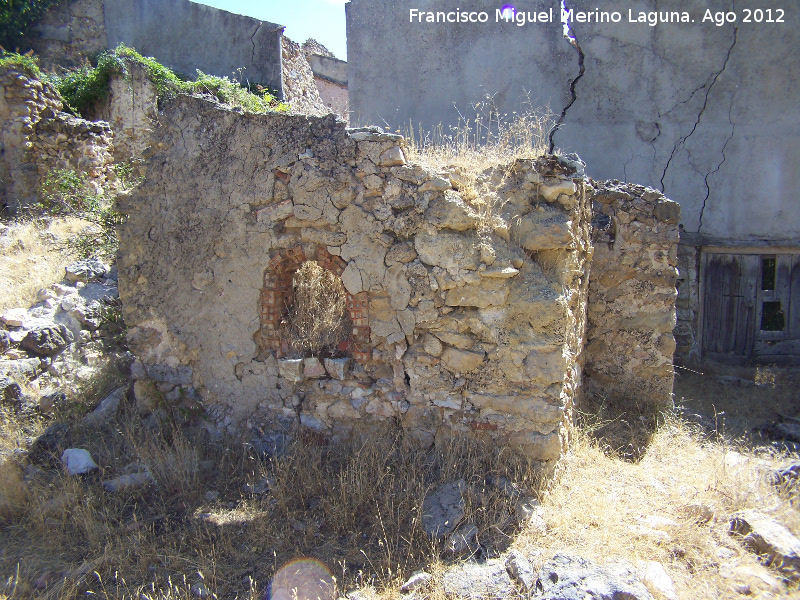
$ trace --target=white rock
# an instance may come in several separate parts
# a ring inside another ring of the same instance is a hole
[[[61,460],[70,475],[84,474],[89,472],[98,468],[98,466],[93,460],[89,451],[82,449],[71,448],[65,450],[61,456]]]
[[[654,587],[668,600],[677,600],[677,595],[672,580],[661,563],[654,561],[642,561],[638,563],[638,573],[641,579],[649,583]]]
[[[343,285],[350,294],[354,295],[363,291],[363,285],[361,273],[354,263],[349,263],[341,275]]]
[[[283,359],[278,361],[279,376],[290,381],[297,382],[302,381],[304,377],[303,372],[303,359]]]
[[[431,575],[422,571],[417,571],[411,575],[411,576],[401,587],[401,592],[408,592],[421,586],[425,585],[431,581],[432,577]]]
[[[14,308],[5,312],[0,318],[8,327],[22,327],[28,318],[28,314],[27,310],[20,308]]]

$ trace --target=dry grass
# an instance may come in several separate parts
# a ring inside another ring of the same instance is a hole
[[[800,516],[790,500],[769,484],[765,475],[775,463],[769,456],[758,457],[728,442],[708,442],[683,422],[671,416],[654,435],[642,459],[637,462],[623,460],[605,451],[587,435],[579,434],[557,481],[543,500],[547,532],[527,531],[513,545],[537,556],[539,565],[558,552],[574,553],[606,564],[624,560],[635,565],[640,561],[659,561],[673,580],[679,598],[692,599],[738,598],[745,589],[754,597],[772,597],[797,594],[778,585],[773,591],[758,575],[779,579],[777,573],[768,571],[728,533],[728,517],[735,511],[752,508],[767,511],[795,532],[800,531]],[[708,507],[715,515],[710,520],[698,519],[698,506]]]
[[[0,312],[10,308],[27,307],[36,302],[36,294],[38,290],[63,279],[64,267],[75,260],[75,256],[62,250],[67,239],[75,235],[88,224],[78,218],[53,218],[53,219],[30,221],[10,224],[6,234],[0,237],[0,261],[3,265],[0,275]]]
[[[491,452],[461,440],[426,454],[405,446],[390,430],[341,446],[325,446],[312,437],[292,445],[282,458],[260,457],[241,444],[213,444],[168,428],[160,432],[143,429],[133,407],[126,405],[119,423],[107,431],[95,432],[73,427],[71,446],[89,448],[102,472],[81,480],[47,468],[23,489],[0,531],[0,570],[7,598],[78,598],[90,593],[107,598],[189,599],[191,586],[201,581],[220,598],[262,598],[268,584],[282,566],[303,557],[316,559],[335,579],[338,593],[358,587],[379,598],[397,598],[399,584],[418,567],[439,575],[449,562],[443,543],[430,541],[421,529],[420,510],[425,494],[442,483],[464,478],[469,484],[466,515],[481,531],[481,542],[498,552],[514,546],[534,557],[535,568],[558,552],[570,552],[602,562],[659,560],[671,575],[680,598],[738,598],[735,587],[749,586],[753,597],[767,597],[768,586],[760,577],[775,578],[727,532],[727,517],[737,509],[756,508],[767,511],[798,532],[800,519],[789,498],[768,484],[763,476],[771,460],[738,451],[728,443],[705,442],[685,424],[671,417],[656,433],[643,457],[637,464],[604,452],[588,436],[578,431],[572,450],[548,488],[541,487],[531,466],[508,451]],[[547,529],[517,529],[512,518],[513,502],[485,482],[489,475],[506,475],[524,489],[540,492]],[[149,468],[159,485],[150,489],[110,495],[103,491],[98,481],[118,475],[134,460]],[[45,423],[6,413],[2,430],[3,449],[21,446],[24,435],[37,432]],[[716,515],[708,522],[697,522],[691,505],[708,506]],[[54,577],[47,590],[34,590],[33,583],[48,570]],[[267,482],[265,494],[249,494],[243,486]],[[437,599],[443,595],[435,584],[423,594]],[[795,593],[778,585],[775,596]],[[219,493],[217,500],[205,497],[208,490]]]
[[[466,117],[460,114],[459,123],[447,132],[441,124],[431,131],[424,131],[420,125],[416,129],[410,124],[403,133],[409,143],[412,159],[432,168],[455,167],[474,173],[521,158],[537,158],[547,153],[549,146],[549,132],[555,124],[554,115],[546,108],[534,107],[528,100],[522,112],[509,115],[499,111],[492,97],[488,97],[472,106],[474,116]]]
[[[492,178],[508,176],[515,159],[533,159],[546,155],[549,147],[549,134],[555,124],[554,116],[549,110],[535,107],[529,101],[523,105],[524,111],[510,115],[499,112],[492,97],[488,96],[473,106],[474,117],[459,116],[459,124],[446,131],[441,124],[431,131],[424,131],[421,126],[415,128],[410,124],[403,132],[409,144],[410,159],[434,171],[445,171],[463,200],[473,209],[478,219],[478,231],[482,236],[490,233],[503,222],[497,218],[503,204],[493,190],[501,184]]]
[[[134,407],[126,405],[119,424],[101,433],[72,427],[70,446],[87,448],[100,466],[100,473],[81,479],[65,476],[59,468],[46,468],[29,485],[0,530],[0,572],[8,597],[76,598],[91,593],[110,598],[189,598],[191,586],[202,578],[220,598],[260,598],[278,568],[300,557],[313,557],[325,565],[336,578],[339,591],[365,586],[394,590],[413,570],[435,563],[443,551],[443,542],[430,542],[421,528],[420,511],[424,495],[442,483],[464,478],[469,484],[467,515],[484,532],[482,541],[502,550],[516,532],[512,500],[484,483],[488,474],[508,476],[527,488],[536,484],[529,464],[505,453],[487,452],[471,443],[455,441],[438,451],[422,452],[404,445],[390,430],[344,446],[323,446],[314,437],[293,444],[284,457],[272,458],[257,455],[240,444],[213,444],[168,428],[160,432],[143,429]],[[103,491],[99,481],[120,475],[132,461],[148,467],[158,483],[154,488],[111,495]],[[24,417],[8,414],[5,438],[27,426]],[[34,590],[34,582],[49,570],[54,578],[47,590]],[[250,495],[244,487],[268,481],[269,492]],[[207,491],[218,492],[219,498],[208,500]]]
[[[322,267],[315,261],[305,261],[293,276],[293,290],[282,329],[281,338],[291,340],[291,355],[301,356],[317,355],[322,351],[335,355],[337,345],[348,338],[351,327],[347,305],[347,294],[340,277]]]

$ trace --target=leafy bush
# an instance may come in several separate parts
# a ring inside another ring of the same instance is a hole
[[[58,2],[58,0],[4,0],[0,5],[0,46],[8,50],[16,49],[22,41],[30,26],[40,19],[49,8]]]
[[[0,52],[0,70],[8,69],[10,68],[20,70],[33,77],[43,77],[40,71],[37,57],[30,55],[25,55],[9,52]]]
[[[114,255],[118,246],[116,227],[122,223],[122,217],[114,208],[112,200],[106,194],[92,191],[85,176],[68,169],[57,169],[49,172],[40,189],[39,202],[31,208],[31,213],[39,215],[74,216],[87,221],[89,225],[70,239],[66,246],[83,258],[94,256],[110,257]],[[123,188],[137,183],[124,180],[126,167],[117,167],[117,172]]]
[[[109,81],[112,75],[121,75],[128,77],[129,64],[136,63],[144,67],[149,78],[155,85],[159,100],[169,99],[179,93],[200,94],[212,96],[222,103],[239,107],[250,112],[262,113],[288,110],[288,105],[279,101],[263,87],[256,85],[253,92],[226,77],[207,75],[198,70],[195,81],[187,81],[154,59],[142,56],[133,49],[121,44],[114,50],[98,54],[94,66],[90,63],[61,75],[55,75],[50,78],[67,104],[82,114],[102,100],[106,98],[109,92]]]
[[[66,169],[56,169],[48,172],[39,194],[39,202],[31,207],[34,213],[43,214],[58,216],[76,215],[84,212],[96,211],[103,202],[103,196],[89,190],[86,178],[72,170]]]

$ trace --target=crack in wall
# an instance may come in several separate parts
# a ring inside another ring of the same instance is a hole
[[[728,114],[728,119],[731,126],[731,132],[721,149],[722,159],[714,170],[707,173],[704,178],[704,181],[706,189],[706,194],[702,204],[699,216],[697,233],[701,231],[703,224],[704,211],[705,211],[707,202],[710,197],[710,187],[708,181],[710,176],[718,172],[719,172],[726,160],[726,156],[725,151],[729,143],[734,137],[736,125],[732,120],[732,116],[733,98],[731,98]]]
[[[549,148],[548,153],[553,154],[555,146],[554,137],[562,125],[566,117],[567,112],[577,100],[576,87],[578,81],[582,78],[585,73],[585,56],[581,47],[578,42],[573,30],[568,21],[564,25],[564,36],[577,52],[578,58],[579,72],[577,76],[570,81],[569,89],[570,93],[570,100],[562,110],[557,122],[550,132],[549,137]],[[560,6],[563,13],[567,8],[566,0],[561,0]]]
[[[733,41],[727,52],[721,69],[713,74],[711,81],[692,93],[690,100],[699,89],[706,88],[703,104],[698,113],[697,118],[690,132],[676,143],[667,161],[660,180],[661,188],[662,193],[666,193],[664,181],[672,161],[679,150],[683,149],[687,140],[695,133],[701,121],[708,104],[710,94],[718,79],[725,70],[729,61],[732,52],[737,42],[738,31],[738,27],[734,27],[733,32]]]
[[[256,45],[254,39],[263,24],[260,21],[255,30],[251,36],[250,35],[250,40],[252,45],[251,62],[252,65],[255,65]]]

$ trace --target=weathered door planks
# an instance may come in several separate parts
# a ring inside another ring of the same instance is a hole
[[[705,355],[742,358],[762,357],[766,358],[787,355],[800,355],[800,254],[775,254],[775,281],[774,290],[762,290],[762,266],[765,255],[725,253],[705,254],[705,282],[703,316],[703,350]],[[761,331],[763,302],[779,302],[784,315],[784,331]]]

